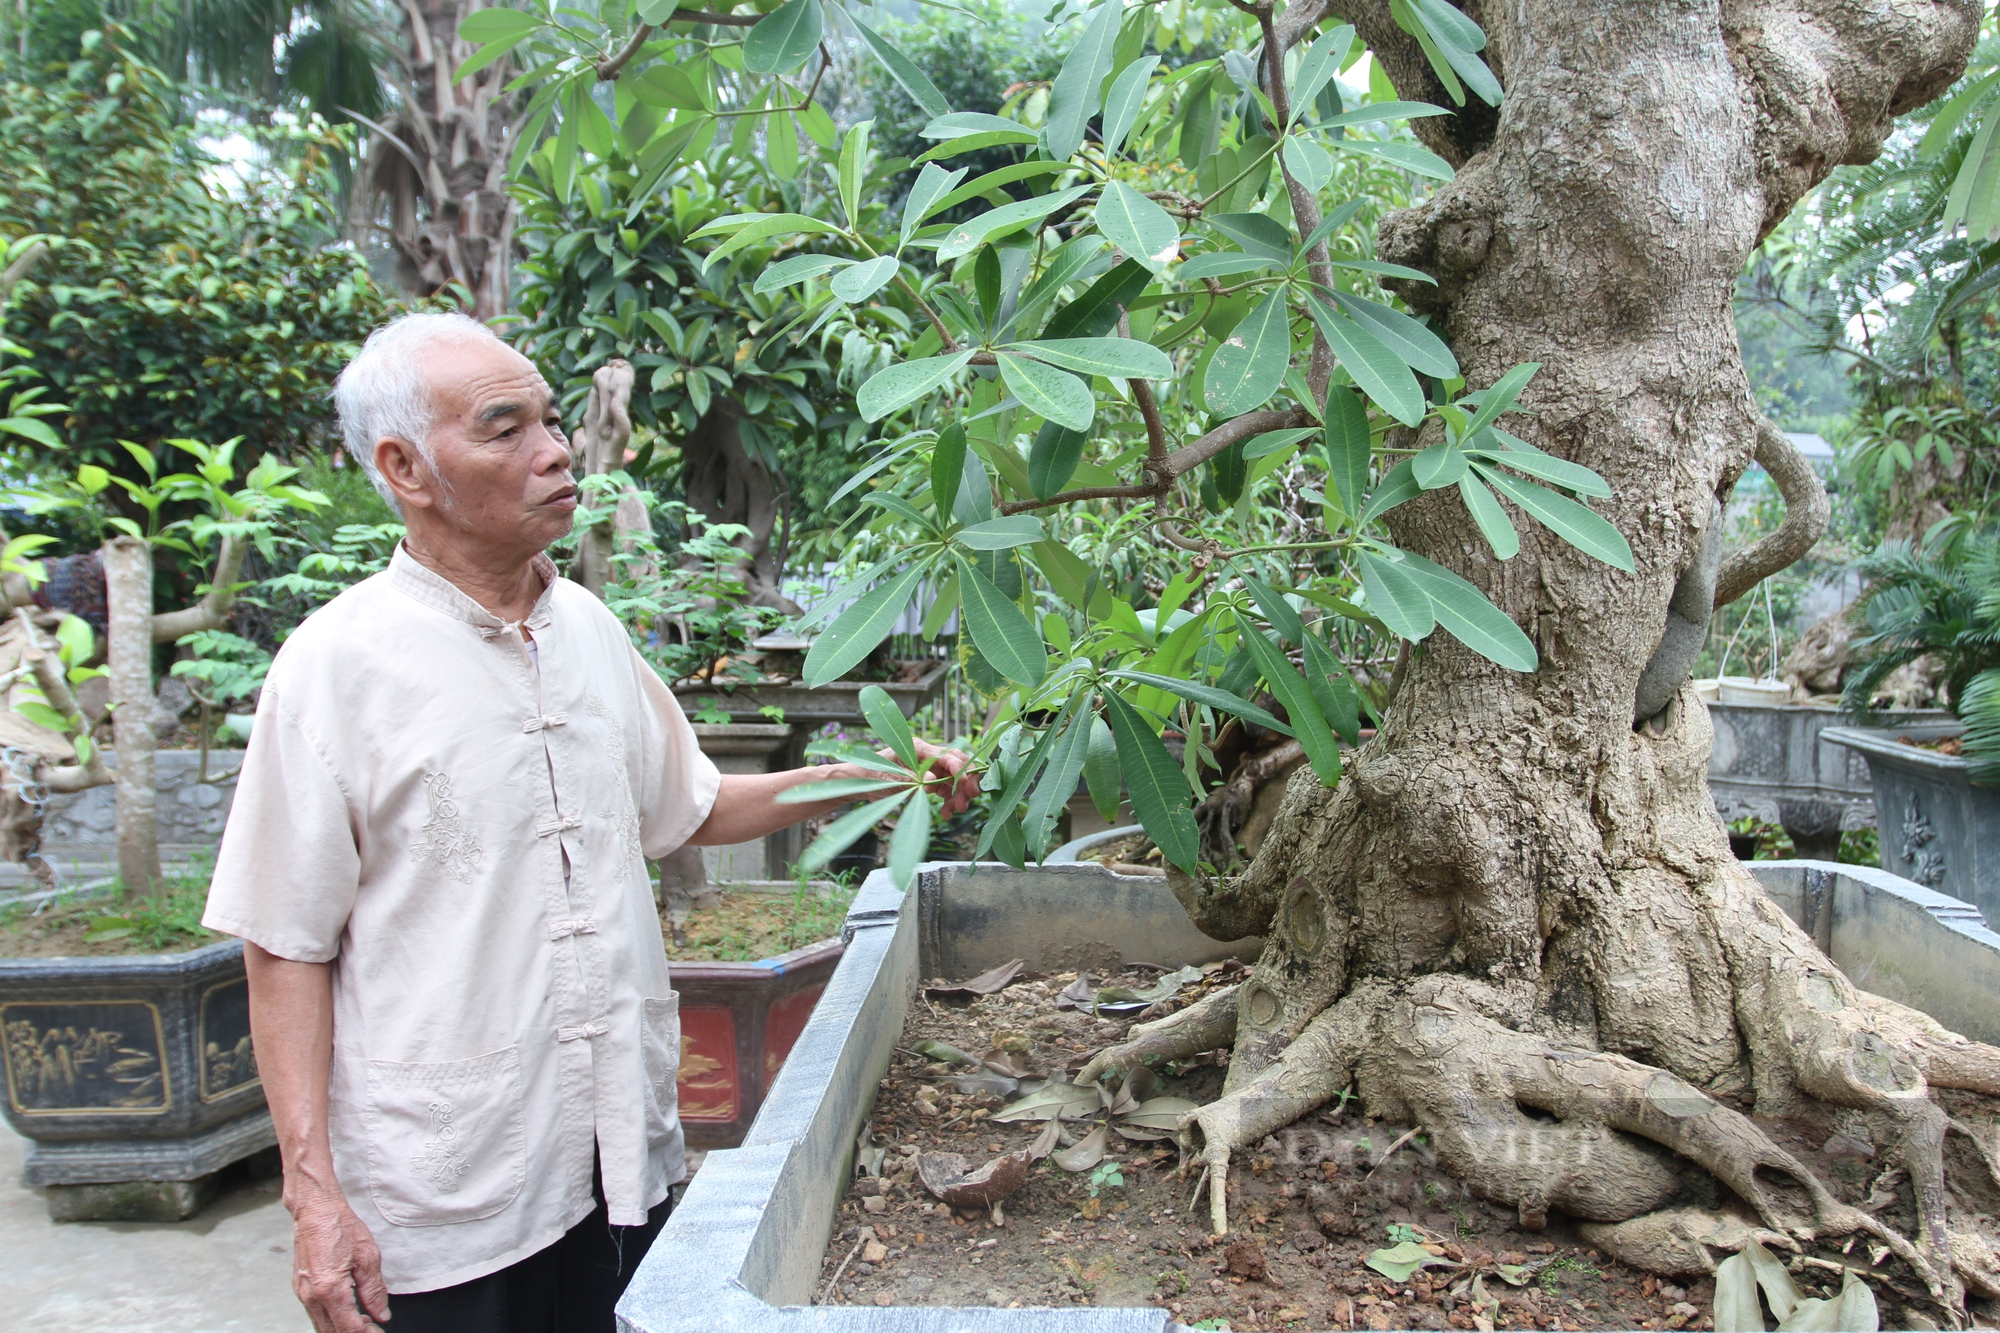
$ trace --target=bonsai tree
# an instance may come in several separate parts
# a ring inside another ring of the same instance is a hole
[[[892,242],[870,242],[868,126],[855,125],[805,178],[819,187],[793,211],[712,220],[709,272],[777,238],[797,248],[757,281],[802,284],[811,310],[883,304],[917,313],[926,334],[860,388],[861,415],[889,426],[865,502],[910,538],[855,580],[807,658],[807,682],[832,680],[885,636],[922,581],[942,580],[968,634],[969,666],[1001,699],[983,743],[995,811],[981,847],[1038,855],[1081,773],[1118,769],[1191,917],[1216,938],[1267,940],[1246,981],[1097,1056],[1080,1079],[1232,1045],[1224,1094],[1182,1123],[1183,1163],[1204,1173],[1214,1227],[1226,1229],[1231,1155],[1354,1087],[1369,1108],[1413,1118],[1452,1173],[1536,1228],[1555,1210],[1602,1225],[1593,1242],[1638,1254],[1647,1236],[1675,1235],[1676,1157],[1703,1168],[1784,1234],[1885,1245],[1954,1322],[1963,1317],[1960,1270],[1993,1271],[1983,1241],[1948,1226],[1940,1087],[2000,1093],[2000,1054],[1853,987],[1733,860],[1704,783],[1710,727],[1686,681],[1712,611],[1805,553],[1826,521],[1824,491],[1751,399],[1729,315],[1731,288],[1754,246],[1836,163],[1869,159],[1895,122],[1952,85],[1978,33],[1978,3],[1788,1],[1760,7],[1398,0],[1244,2],[1224,56],[1167,70],[1146,48],[1175,34],[1155,8],[1105,0],[1081,16],[1039,122],[957,112],[880,33],[836,0],[786,0],[741,35],[655,3],[606,7],[603,27],[541,21],[510,42],[568,118],[526,160],[548,180],[572,180],[605,134],[595,83],[612,82],[614,107],[654,106],[653,157],[761,116],[768,154],[813,112],[823,39],[851,33],[931,115]],[[1225,715],[1291,731],[1308,755],[1258,856],[1238,874],[1203,865],[1189,778]],[[1910,1175],[1912,1235],[1846,1204],[1742,1112],[1855,1114]],[[1180,577],[1138,609],[1056,537],[1075,506],[1136,508],[1135,536],[1182,552]],[[1270,460],[1308,447],[1323,459],[1299,538],[1252,544],[1199,500],[1198,480],[1244,487]],[[1349,623],[1409,644],[1373,739],[1343,757],[1333,738],[1360,720],[1337,629]],[[1347,155],[1387,161],[1441,183],[1365,236],[1349,230],[1360,210],[1328,188]],[[1727,559],[1715,538],[1720,503],[1755,457],[1791,505],[1780,531]],[[938,165],[996,141],[1035,146],[1006,182]],[[903,786],[838,823],[927,822],[924,793]],[[1366,46],[1394,94],[1361,99],[1337,77]],[[935,227],[931,215],[981,197],[994,207]],[[1112,479],[1077,481],[1086,445]],[[1024,180],[1038,193],[1006,203],[986,192]],[[1188,738],[1178,762],[1160,740],[1169,726]]]
[[[265,454],[234,491],[236,440],[213,446],[191,440],[171,440],[169,445],[192,458],[192,471],[163,473],[150,452],[126,446],[149,481],[141,486],[86,463],[59,484],[18,491],[11,497],[32,515],[67,513],[99,532],[108,617],[104,648],[116,768],[106,767],[93,740],[93,722],[80,710],[70,688],[93,653],[89,626],[73,615],[60,622],[54,643],[40,633],[22,603],[41,572],[28,555],[43,538],[17,538],[8,546],[8,601],[25,633],[21,659],[32,667],[42,697],[14,703],[15,712],[59,735],[78,759],[76,765],[37,764],[33,777],[53,791],[75,791],[115,782],[117,868],[126,890],[145,896],[164,888],[158,844],[154,755],[155,645],[196,641],[214,649],[243,586],[240,576],[247,551],[256,545],[267,559],[274,557],[275,521],[288,510],[317,507],[324,497],[288,484],[297,471]],[[168,550],[204,575],[195,604],[163,613],[155,610],[154,551]],[[111,505],[113,486],[127,505]],[[168,519],[170,512],[189,509],[192,516]],[[142,515],[143,521],[119,511],[128,506]]]

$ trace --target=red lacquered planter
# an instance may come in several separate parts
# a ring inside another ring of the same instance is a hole
[[[837,938],[756,962],[675,962],[670,965],[672,981],[680,999],[681,1049],[678,1083],[680,1116],[688,1147],[699,1149],[735,1147],[742,1141],[770,1085],[803,1028],[844,950]]]

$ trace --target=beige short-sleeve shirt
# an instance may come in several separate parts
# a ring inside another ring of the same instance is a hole
[[[710,813],[720,781],[672,696],[601,602],[540,561],[548,587],[525,624],[534,644],[398,548],[388,569],[348,590],[303,623],[278,652],[263,690],[203,920],[290,960],[335,963],[330,1123],[335,1169],[351,1204],[379,1243],[390,1292],[438,1289],[496,1271],[549,1245],[590,1212],[593,1150],[598,1154],[611,1223],[635,1226],[685,1172],[676,1103],[679,1021],[645,862],[681,846]]]

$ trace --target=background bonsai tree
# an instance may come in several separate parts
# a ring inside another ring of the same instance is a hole
[[[968,665],[1000,701],[984,743],[994,795],[987,845],[1037,855],[1080,776],[1111,755],[1194,920],[1217,937],[1268,940],[1248,980],[1094,1060],[1085,1078],[1233,1044],[1225,1094],[1183,1122],[1183,1153],[1205,1171],[1214,1226],[1226,1228],[1230,1156],[1355,1085],[1369,1107],[1414,1118],[1450,1170],[1536,1227],[1555,1209],[1597,1223],[1606,1246],[1658,1229],[1692,1162],[1793,1237],[1878,1237],[1953,1322],[1962,1318],[1962,1272],[1992,1282],[1987,1245],[1948,1217],[1940,1088],[2000,1093],[2000,1055],[1852,986],[1732,859],[1702,778],[1711,735],[1686,681],[1711,612],[1805,552],[1826,522],[1825,493],[1750,396],[1728,311],[1744,260],[1834,164],[1871,158],[1895,124],[1959,77],[1982,18],[1976,0],[1682,6],[1417,0],[1246,2],[1219,58],[1166,68],[1157,53],[1178,36],[1155,8],[1107,0],[1079,14],[1041,114],[960,113],[864,16],[834,0],[787,0],[767,14],[689,14],[644,1],[602,9],[601,27],[533,18],[473,58],[515,54],[551,112],[523,167],[565,195],[611,133],[628,133],[657,166],[730,133],[733,152],[801,153],[829,36],[868,48],[927,113],[930,150],[893,184],[903,199],[893,244],[866,235],[871,158],[864,124],[814,162],[799,209],[715,218],[708,271],[775,240],[796,248],[757,280],[802,285],[809,310],[890,306],[919,316],[923,335],[860,389],[861,416],[892,425],[863,500],[909,536],[857,579],[807,660],[807,680],[830,680],[875,647],[923,582],[941,583],[967,629]],[[1256,858],[1239,874],[1204,865],[1190,779],[1226,716],[1291,731],[1308,757]],[[1908,1172],[1909,1235],[1846,1204],[1742,1112],[1855,1117]],[[1183,552],[1180,576],[1139,609],[1069,546],[1071,512],[1138,511],[1130,534]],[[1285,493],[1303,529],[1279,542],[1246,541],[1221,497],[1311,446],[1323,481]],[[1406,643],[1374,737],[1344,761],[1332,737],[1359,721],[1342,623]],[[1719,506],[1754,457],[1790,505],[1777,533],[1727,558],[1716,538]],[[1442,184],[1365,233],[1337,161],[1382,160]],[[1004,141],[1033,146],[1032,159],[972,180],[938,162]],[[1338,77],[1366,46],[1383,81],[1366,96]],[[931,217],[981,198],[993,206],[939,225]],[[1188,739],[1178,763],[1160,740],[1169,726]],[[917,809],[899,790],[864,810]],[[1422,146],[1380,126],[1407,118]]]
[[[104,765],[93,737],[94,724],[78,706],[69,686],[94,655],[89,626],[73,615],[61,620],[53,640],[39,632],[22,601],[40,573],[28,555],[34,547],[18,537],[11,543],[8,599],[26,636],[17,644],[23,662],[32,668],[41,698],[15,701],[14,711],[64,738],[78,763],[61,767],[45,758],[31,776],[53,791],[74,791],[115,782],[117,869],[126,891],[148,896],[164,888],[158,841],[154,760],[156,750],[154,661],[156,645],[192,642],[231,666],[238,644],[221,636],[244,582],[240,577],[246,555],[253,548],[275,561],[277,521],[288,512],[325,504],[323,495],[290,484],[298,471],[265,454],[236,487],[235,440],[214,447],[191,439],[167,442],[192,461],[191,471],[160,474],[149,451],[127,446],[149,481],[141,486],[87,462],[61,483],[16,491],[10,498],[33,515],[68,515],[99,531],[108,615],[103,657],[109,685],[108,711],[117,759],[115,770]],[[171,550],[202,575],[195,604],[173,611],[156,612],[154,551]],[[113,510],[109,502],[114,489],[145,515],[142,523]]]

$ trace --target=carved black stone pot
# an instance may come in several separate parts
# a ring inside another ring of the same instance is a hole
[[[50,1187],[50,1212],[60,1220],[114,1217],[135,1220],[190,1215],[204,1201],[214,1172],[272,1146],[275,1139],[251,1047],[247,987],[240,941],[231,940],[176,954],[99,957],[0,959],[0,1036],[5,1038],[5,1117],[30,1144],[25,1172],[28,1183]]]

